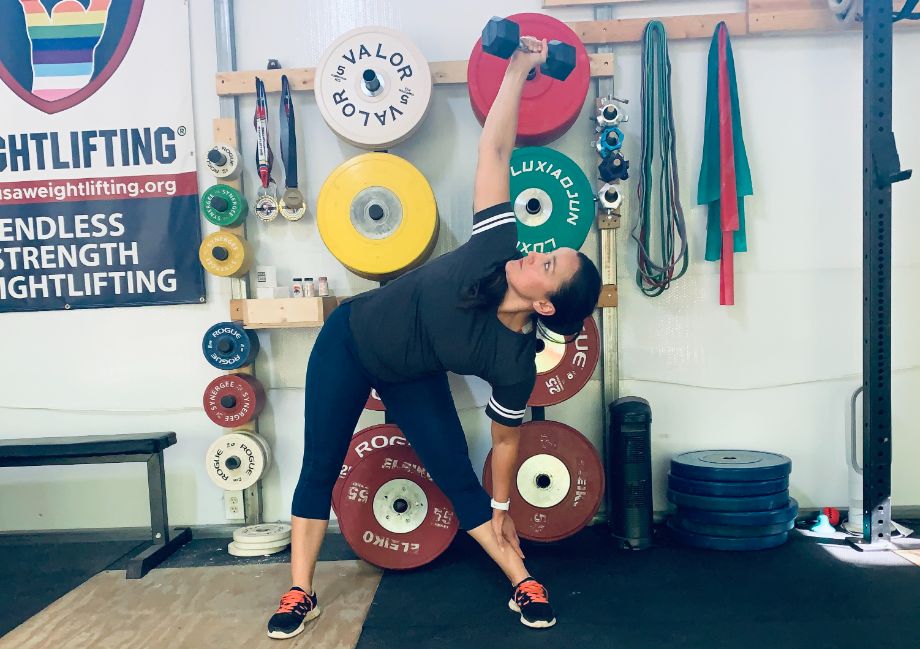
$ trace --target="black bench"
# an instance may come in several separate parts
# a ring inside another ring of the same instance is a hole
[[[127,579],[139,579],[191,539],[191,530],[187,528],[175,528],[171,531],[168,525],[163,450],[177,442],[176,434],[172,432],[156,433],[0,440],[0,467],[135,462],[146,462],[148,479],[152,545],[129,561],[126,573]]]

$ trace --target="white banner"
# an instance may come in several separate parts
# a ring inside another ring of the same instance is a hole
[[[191,92],[188,14],[185,0],[0,0],[0,113],[5,117],[0,126],[0,312],[204,302],[204,275],[197,256],[201,235],[198,205]]]

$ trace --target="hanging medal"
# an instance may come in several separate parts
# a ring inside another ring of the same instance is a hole
[[[276,218],[279,212],[278,201],[275,194],[274,181],[271,175],[273,164],[273,154],[269,142],[268,130],[267,101],[264,84],[260,78],[256,77],[256,108],[254,118],[254,125],[257,137],[256,155],[258,172],[261,184],[253,209],[257,217],[264,222],[271,222]]]
[[[303,218],[307,212],[307,208],[303,194],[298,188],[297,157],[297,148],[294,112],[290,88],[287,76],[283,74],[280,107],[281,143],[281,152],[285,176],[285,190],[280,200],[278,208],[283,217],[290,221],[297,221]]]

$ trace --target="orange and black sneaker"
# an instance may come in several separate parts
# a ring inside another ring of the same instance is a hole
[[[548,600],[548,592],[541,584],[530,576],[516,586],[512,596],[508,603],[509,608],[513,611],[520,614],[521,623],[532,628],[547,628],[553,626],[556,622],[553,610]]]
[[[306,623],[318,617],[321,612],[316,594],[307,595],[303,589],[295,586],[290,589],[281,599],[279,607],[268,622],[268,636],[272,638],[281,639],[289,638],[297,635],[303,631]]]

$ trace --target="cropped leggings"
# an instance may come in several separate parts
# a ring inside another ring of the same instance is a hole
[[[467,444],[450,392],[446,372],[411,381],[395,383],[378,381],[369,374],[358,359],[349,325],[350,304],[344,303],[332,313],[320,332],[309,359],[306,377],[304,454],[301,472],[293,497],[292,515],[303,518],[329,520],[332,488],[339,475],[353,432],[372,387],[376,388],[392,420],[400,429],[437,485],[451,501],[462,529],[472,529],[490,520],[492,515],[489,496],[482,487],[472,467]]]

